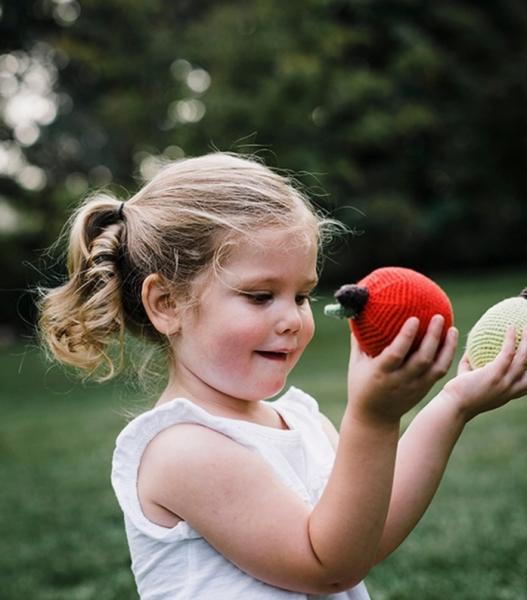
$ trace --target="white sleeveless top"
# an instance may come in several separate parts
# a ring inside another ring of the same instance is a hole
[[[269,403],[283,418],[290,429],[281,430],[245,421],[213,416],[187,399],[177,398],[148,411],[131,421],[118,436],[112,464],[112,484],[124,515],[125,527],[132,560],[132,568],[140,597],[144,600],[304,600],[310,598],[329,598],[333,600],[370,600],[363,582],[347,591],[326,596],[309,595],[289,591],[266,584],[245,573],[212,548],[204,538],[183,520],[172,528],[160,526],[147,519],[142,511],[137,492],[137,474],[143,452],[151,440],[162,430],[178,423],[196,423],[218,431],[259,454],[273,468],[284,484],[294,491],[307,505],[312,506],[318,501],[330,474],[335,454],[321,423],[317,401],[293,386],[280,399]]]

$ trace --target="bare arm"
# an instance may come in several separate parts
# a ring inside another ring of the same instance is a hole
[[[183,518],[227,558],[256,578],[279,587],[307,593],[330,593],[349,588],[364,578],[374,561],[386,518],[391,492],[398,437],[400,416],[421,399],[431,386],[448,368],[455,345],[453,340],[436,357],[442,321],[435,321],[417,353],[407,356],[417,330],[417,320],[409,320],[391,346],[376,359],[363,355],[354,343],[350,363],[349,401],[342,422],[335,463],[322,497],[312,510],[278,480],[271,468],[258,456],[222,435],[196,425],[180,426],[177,435],[167,431],[156,438],[144,458],[145,471],[152,479],[151,494],[157,503]]]
[[[332,594],[349,588],[362,580],[371,566],[371,558],[382,529],[389,499],[398,431],[397,424],[383,429],[352,422],[353,442],[346,443],[346,432],[341,438],[331,481],[326,488],[325,499],[312,508],[304,503],[298,495],[283,484],[272,469],[260,456],[218,432],[193,424],[177,425],[162,432],[151,442],[143,457],[140,474],[144,497],[153,498],[155,503],[186,521],[223,555],[245,572],[266,583],[294,591],[315,594]],[[364,559],[365,547],[368,557]]]
[[[465,423],[460,413],[440,394],[433,399],[414,419],[399,442],[395,468],[393,488],[387,518],[375,560],[376,563],[381,561],[400,545],[419,521],[428,507],[440,483],[449,458],[456,442],[463,429]],[[325,431],[334,445],[340,434],[325,416],[322,420]]]
[[[451,330],[443,348],[438,350],[439,336],[444,320],[435,318],[430,326],[428,334],[417,353],[407,357],[408,348],[403,345],[388,358],[380,370],[395,376],[388,376],[384,385],[376,386],[372,381],[384,379],[374,360],[362,354],[355,344],[350,361],[350,397],[342,423],[334,469],[317,507],[325,509],[319,513],[315,510],[310,518],[311,536],[320,556],[340,570],[335,572],[344,574],[352,565],[363,578],[374,564],[383,532],[390,502],[398,441],[399,419],[437,379],[445,374],[451,364],[457,340],[457,331]],[[321,533],[317,538],[319,519],[322,533],[331,528],[334,533],[330,538]]]
[[[417,415],[408,428],[399,443],[392,496],[385,528],[381,540],[375,562],[380,562],[401,544],[423,516],[438,488],[454,446],[462,432],[465,423],[458,411],[439,394]]]
[[[481,412],[496,408],[527,392],[527,376],[525,369],[527,358],[527,334],[515,355],[514,351],[514,337],[510,332],[501,353],[495,360],[484,368],[472,372],[465,358],[461,361],[458,376],[446,384],[444,390],[429,403],[415,418],[400,440],[394,478],[394,487],[385,529],[381,541],[376,561],[381,561],[402,543],[418,522],[428,507],[439,485],[451,453],[468,420]]]

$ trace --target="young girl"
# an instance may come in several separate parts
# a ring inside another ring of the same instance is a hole
[[[108,351],[116,336],[122,346],[126,329],[166,346],[170,366],[166,388],[153,408],[131,421],[118,436],[113,461],[112,482],[123,513],[137,587],[143,600],[302,599],[309,597],[368,599],[362,580],[373,566],[391,553],[416,525],[435,493],[453,447],[468,420],[527,392],[527,334],[515,353],[515,333],[511,330],[496,361],[472,372],[464,359],[455,378],[420,412],[399,442],[400,420],[448,370],[454,355],[457,332],[451,329],[443,346],[439,341],[444,321],[436,315],[417,351],[410,352],[419,321],[409,318],[392,344],[373,359],[351,344],[348,401],[338,434],[312,397],[292,387],[273,403],[267,400],[279,393],[315,331],[308,297],[317,283],[317,253],[331,223],[320,217],[288,180],[256,162],[229,154],[216,153],[170,164],[125,204],[107,196],[89,199],[74,215],[70,231],[69,280],[42,298],[40,329],[57,359],[93,372],[102,365],[110,378],[117,370]]]

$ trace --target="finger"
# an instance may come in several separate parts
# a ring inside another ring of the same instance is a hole
[[[442,376],[446,374],[451,367],[455,354],[459,337],[459,331],[454,327],[449,327],[445,341],[438,354],[435,363],[434,368],[438,374]]]
[[[527,369],[527,327],[525,327],[523,331],[520,343],[517,349],[511,366],[511,370],[515,375],[517,377],[522,377]]]
[[[496,368],[503,374],[508,371],[515,356],[515,349],[516,335],[514,326],[509,326],[507,330],[501,350],[497,356],[490,364]]]
[[[408,363],[409,368],[417,374],[421,374],[429,370],[434,363],[441,339],[444,323],[444,317],[441,315],[434,315],[430,321],[425,335],[417,351],[413,354]]]
[[[356,340],[353,335],[351,335],[350,340],[350,350],[351,348],[350,357],[351,361],[355,361],[357,359],[359,352],[358,344]]]
[[[380,364],[388,370],[395,370],[400,367],[405,360],[413,344],[419,328],[419,319],[416,317],[411,317],[405,321],[397,335],[391,343],[383,351],[379,356]]]
[[[356,338],[352,332],[350,339],[351,348],[350,357],[350,361],[354,361],[358,360],[360,356],[364,354],[364,353],[361,349],[357,339]]]
[[[509,399],[512,399],[527,395],[527,326],[523,332],[522,339],[514,357],[512,370],[514,369],[513,378],[509,391],[510,395]]]
[[[510,399],[518,398],[527,395],[527,371],[525,371],[521,377],[516,381],[512,385],[510,389]]]

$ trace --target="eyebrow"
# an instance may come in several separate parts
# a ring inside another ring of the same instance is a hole
[[[267,277],[261,278],[247,279],[243,279],[238,283],[243,287],[255,287],[268,285],[278,283],[276,282],[281,282],[281,278]],[[303,284],[305,287],[314,288],[318,284],[319,280],[318,278],[311,278],[304,281]]]

